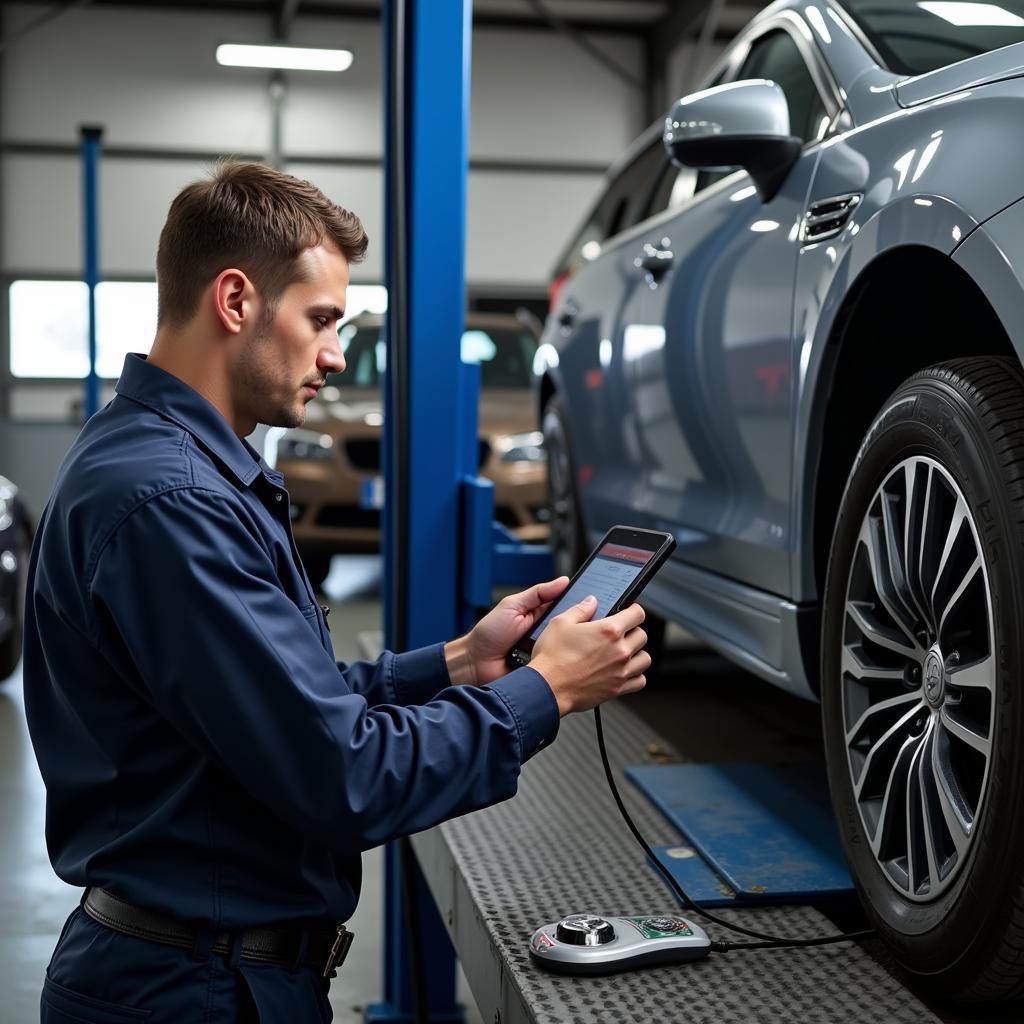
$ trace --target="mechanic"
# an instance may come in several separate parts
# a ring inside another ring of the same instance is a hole
[[[504,656],[567,585],[564,577],[503,600],[466,635],[448,643],[349,666],[335,662],[326,622],[296,553],[283,481],[244,439],[260,423],[295,428],[327,375],[345,369],[336,327],[345,307],[350,264],[362,258],[368,241],[359,220],[308,183],[255,164],[225,164],[175,197],[158,244],[158,330],[149,358],[129,354],[112,401],[88,422],[62,464],[37,535],[30,566],[24,669],[26,714],[47,792],[47,843],[55,872],[86,893],[65,924],[43,983],[41,1021],[329,1021],[328,979],[348,939],[343,927],[359,897],[361,851],[513,796],[522,763],[556,736],[560,716],[642,688],[649,663],[639,605],[594,623],[590,598],[555,619],[539,641],[531,666],[507,673]]]

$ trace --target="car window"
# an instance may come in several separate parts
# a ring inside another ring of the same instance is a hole
[[[868,36],[889,68],[897,73],[915,75],[937,69],[973,56],[1024,40],[1024,0],[1002,0],[998,3],[968,3],[955,0],[846,0],[845,7]]]
[[[660,135],[648,145],[607,185],[604,193],[583,227],[566,250],[553,273],[556,278],[573,274],[600,254],[604,242],[644,219],[648,214],[653,194],[669,162]]]
[[[529,388],[537,343],[535,336],[526,328],[491,326],[484,329],[471,327],[464,332],[461,345],[461,359],[466,362],[475,362],[481,364],[481,386],[490,389]],[[377,325],[349,323],[340,328],[339,337],[347,368],[340,374],[329,374],[325,386],[318,394],[318,400],[330,402],[337,401],[337,388],[378,389],[385,364],[385,346]]]
[[[737,76],[737,80],[766,79],[776,82],[785,94],[789,108],[791,133],[806,142],[822,137],[827,127],[828,119],[823,102],[805,61],[792,37],[785,31],[779,30],[765,34],[754,43]]]

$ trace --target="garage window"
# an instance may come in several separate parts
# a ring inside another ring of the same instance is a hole
[[[88,373],[88,291],[84,282],[75,280],[46,280],[20,279],[12,282],[9,291],[9,370],[12,377],[22,379],[82,379]],[[97,373],[101,378],[115,380],[120,374],[127,352],[148,353],[156,331],[157,305],[157,287],[155,282],[102,281],[97,287]],[[387,307],[386,289],[380,285],[351,285],[347,291],[346,314],[349,318],[365,311],[383,313]]]
[[[9,370],[15,378],[80,379],[88,374],[88,290],[84,282],[71,280],[23,280],[12,281],[9,291]],[[155,334],[157,301],[155,282],[105,281],[98,285],[96,292],[97,320],[97,373],[102,378],[115,379],[119,376],[126,352],[148,352]]]

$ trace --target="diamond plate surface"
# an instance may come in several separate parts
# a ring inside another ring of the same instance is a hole
[[[774,1021],[808,1024],[873,1024],[878,1021],[938,1024],[938,1019],[866,953],[850,943],[805,950],[735,952],[687,965],[651,968],[603,978],[573,978],[553,975],[533,966],[526,947],[537,926],[578,911],[623,915],[676,910],[676,900],[653,872],[622,821],[607,788],[597,748],[592,714],[564,718],[556,743],[524,765],[518,796],[502,804],[449,822],[414,839],[422,867],[452,935],[485,1024],[596,1024],[651,1020],[753,1024]],[[682,838],[622,775],[623,765],[649,762],[652,743],[665,752],[667,745],[619,701],[603,707],[606,743],[621,793],[643,835],[654,845],[682,843]],[[800,938],[834,933],[832,923],[808,906],[719,911],[721,916],[760,930]],[[713,938],[743,938],[710,924]]]

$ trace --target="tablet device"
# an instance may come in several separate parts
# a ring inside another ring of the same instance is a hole
[[[624,526],[615,526],[609,530],[572,579],[564,592],[527,635],[521,639],[509,653],[508,660],[512,666],[528,665],[535,644],[552,618],[591,595],[597,598],[598,606],[592,618],[598,619],[618,611],[634,601],[676,546],[672,534]]]

